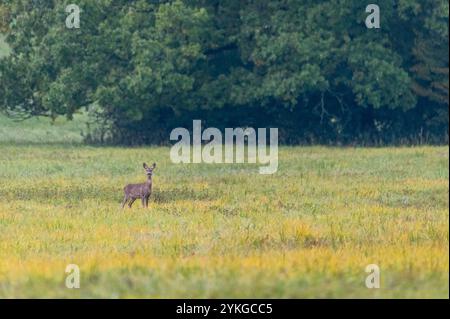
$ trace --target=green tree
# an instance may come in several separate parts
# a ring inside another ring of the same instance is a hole
[[[0,62],[0,109],[17,116],[71,116],[84,106],[109,128],[113,139],[125,143],[155,143],[167,141],[169,131],[176,126],[189,126],[193,118],[201,117],[210,125],[219,127],[244,125],[281,127],[284,142],[346,142],[368,139],[372,142],[412,136],[427,127],[423,107],[424,103],[431,105],[431,109],[448,113],[448,95],[444,92],[448,85],[448,49],[442,41],[448,32],[448,0],[403,0],[395,4],[387,0],[380,0],[382,29],[366,29],[364,22],[366,17],[365,4],[355,0],[269,0],[265,1],[211,0],[160,1],[154,0],[122,0],[77,1],[82,10],[81,29],[66,29],[64,22],[66,15],[64,8],[70,1],[19,0],[4,2],[2,15],[7,21],[7,38],[13,53]],[[437,126],[437,135],[448,133],[448,121]],[[412,124],[404,122],[405,114],[411,115]]]

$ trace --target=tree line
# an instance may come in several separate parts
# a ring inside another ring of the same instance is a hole
[[[1,0],[0,5],[0,32],[4,34],[12,52],[0,61],[0,111],[15,117],[47,116],[53,118],[64,116],[71,118],[76,113],[86,109],[93,124],[86,137],[92,142],[130,144],[168,144],[170,131],[176,127],[192,127],[192,119],[198,119],[210,127],[278,127],[281,144],[348,144],[371,145],[425,143],[448,143],[449,77],[448,21],[449,0],[377,0],[380,11],[380,28],[368,29],[365,24],[367,3],[357,0],[180,0],[173,1],[145,0],[76,0],[69,1],[45,0]],[[68,28],[65,23],[68,14],[65,9],[71,2],[81,7],[79,28]]]

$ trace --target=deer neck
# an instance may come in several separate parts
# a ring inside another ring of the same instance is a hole
[[[152,184],[152,176],[148,176],[146,181],[145,184],[150,187]]]

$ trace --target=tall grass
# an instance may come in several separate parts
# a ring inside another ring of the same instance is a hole
[[[1,58],[9,54],[10,50],[8,46],[4,40],[4,37],[1,33],[0,36],[0,58]]]
[[[297,298],[340,297],[449,298],[449,170],[449,152],[447,147],[390,148],[362,148],[282,147],[279,154],[280,166],[277,175],[260,176],[256,165],[173,165],[169,159],[169,148],[95,148],[75,143],[76,122],[47,132],[39,123],[16,125],[2,118],[2,124],[10,127],[0,141],[0,297],[157,297],[293,297]],[[143,161],[156,162],[154,189],[149,210],[144,210],[137,202],[131,210],[119,210],[123,187],[126,183],[143,181],[145,177],[141,166]],[[81,288],[72,290],[65,288],[65,266],[76,263],[81,269]],[[368,289],[365,285],[365,266],[376,263],[381,268],[381,289]],[[59,142],[73,141],[67,145]]]

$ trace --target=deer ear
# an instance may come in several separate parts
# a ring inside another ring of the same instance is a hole
[[[156,163],[153,163],[152,168],[153,166],[153,170],[156,166]]]
[[[147,164],[145,163],[143,163],[143,165],[144,169],[148,168]]]

